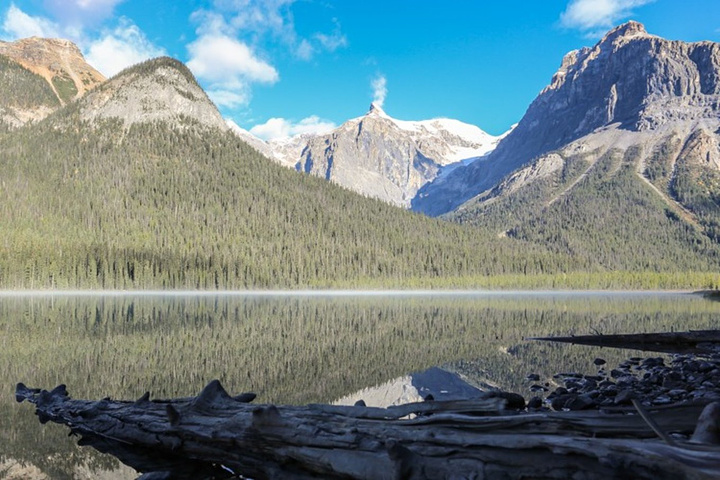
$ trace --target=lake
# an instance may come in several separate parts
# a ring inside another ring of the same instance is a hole
[[[0,294],[0,478],[9,478],[15,471],[34,478],[135,478],[129,470],[118,470],[118,461],[77,446],[65,429],[53,424],[40,425],[30,405],[14,402],[15,383],[48,389],[64,382],[73,398],[100,398],[135,399],[150,390],[152,399],[195,395],[212,379],[218,378],[232,395],[252,390],[258,394],[257,403],[293,403],[327,402],[369,386],[377,385],[409,373],[440,365],[464,375],[474,384],[491,384],[531,397],[525,375],[536,372],[546,382],[558,371],[597,372],[592,359],[601,355],[612,367],[634,352],[527,341],[526,337],[601,333],[606,334],[720,328],[720,303],[685,293],[493,292],[316,292],[244,294],[240,293],[112,293],[20,294],[7,292]]]

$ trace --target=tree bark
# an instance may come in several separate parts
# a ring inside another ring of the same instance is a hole
[[[677,354],[707,354],[720,352],[720,330],[699,330],[697,331],[629,334],[609,335],[590,335],[563,337],[549,337],[529,338],[529,340],[537,340],[616,348],[621,348]]]
[[[655,439],[655,433],[638,414],[597,412],[550,412],[526,414],[504,410],[505,398],[488,394],[474,400],[414,403],[385,409],[356,406],[309,405],[305,406],[249,405],[254,395],[231,396],[214,380],[196,397],[171,400],[150,400],[147,394],[134,402],[104,400],[92,401],[71,399],[62,385],[49,392],[17,385],[16,400],[34,403],[41,423],[52,421],[69,426],[72,434],[81,436],[79,443],[113,455],[145,475],[144,479],[276,478],[299,479],[322,478],[355,479],[443,479],[576,478],[701,479],[720,478],[720,447],[685,444],[669,445]],[[702,405],[691,405],[648,411],[665,432],[693,433]]]

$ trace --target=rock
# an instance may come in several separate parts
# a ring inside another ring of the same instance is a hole
[[[559,395],[552,398],[551,402],[551,406],[554,410],[559,411],[563,410],[568,402],[573,400],[575,397],[575,395],[569,394]]]
[[[581,388],[581,384],[578,382],[574,380],[569,380],[565,382],[565,386],[568,390],[572,391],[573,389],[577,390],[577,389]]]
[[[108,119],[119,119],[126,127],[137,123],[163,121],[182,124],[192,120],[206,127],[227,131],[229,127],[218,110],[199,85],[188,68],[177,60],[167,57],[161,57],[138,64],[123,71],[86,94],[78,103],[81,119],[92,123]]]
[[[42,77],[51,85],[60,79],[74,84],[75,95],[69,96],[58,94],[58,99],[61,104],[65,104],[84,95],[88,91],[107,80],[103,75],[87,63],[80,49],[71,41],[62,39],[32,37],[10,42],[0,42],[0,54],[11,58],[30,71]]]
[[[715,369],[716,367],[710,363],[705,361],[703,361],[698,364],[698,371],[702,373],[706,373],[711,371]]]
[[[687,395],[689,393],[684,389],[674,389],[667,392],[667,395],[672,398],[675,399],[682,397]]]
[[[502,398],[506,400],[506,409],[524,409],[526,406],[525,400],[523,396],[516,393],[511,392],[497,391],[491,391],[489,397],[493,397]]]
[[[526,380],[530,381],[534,381],[536,382],[540,380],[540,376],[538,374],[532,373],[534,374],[529,374],[526,378]]]
[[[665,395],[660,395],[653,400],[652,403],[656,405],[666,405],[672,403],[673,401],[669,396]]]
[[[550,398],[555,396],[564,395],[568,394],[568,390],[566,388],[562,387],[558,387],[547,397]]]
[[[588,394],[580,395],[575,397],[570,400],[565,404],[565,408],[572,410],[583,410],[595,407],[596,403],[594,399]]]
[[[534,396],[528,401],[527,406],[528,410],[536,410],[542,408],[543,402],[541,398],[537,396]]]
[[[682,374],[676,371],[671,371],[664,376],[662,383],[662,387],[669,389],[677,388],[683,384],[683,378]]]

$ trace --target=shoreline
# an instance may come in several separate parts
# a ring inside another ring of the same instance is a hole
[[[17,297],[125,297],[160,297],[165,296],[176,297],[187,296],[210,297],[216,296],[221,297],[421,297],[426,296],[449,297],[469,296],[473,297],[536,296],[540,297],[551,296],[614,296],[695,295],[707,297],[720,297],[720,290],[672,289],[556,289],[447,289],[356,289],[312,289],[226,290],[175,290],[135,289],[131,290],[57,289],[36,289],[10,290],[0,290],[0,298]]]

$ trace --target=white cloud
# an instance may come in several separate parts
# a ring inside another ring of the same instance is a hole
[[[288,138],[296,135],[312,133],[313,134],[321,134],[326,133],[337,127],[333,122],[322,119],[314,115],[303,119],[296,123],[283,118],[272,118],[263,124],[257,125],[250,129],[250,133],[266,141],[276,139]]]
[[[560,21],[563,26],[570,28],[577,28],[584,31],[601,28],[608,28],[613,26],[619,21],[627,17],[632,14],[631,9],[650,3],[656,0],[572,0],[567,7],[565,11],[561,14]]]
[[[250,87],[251,83],[259,83],[272,84],[279,80],[279,75],[276,69],[268,63],[258,58],[248,45],[238,40],[225,35],[209,33],[201,36],[187,47],[190,55],[187,65],[200,80],[207,82],[207,89],[209,97],[220,107],[236,108],[248,104],[251,96]]]
[[[86,50],[86,60],[107,77],[114,75],[125,68],[145,60],[167,54],[164,50],[152,44],[138,27],[126,18],[121,18],[120,23],[114,30],[107,32],[100,38],[90,42]]]
[[[93,25],[111,16],[116,6],[126,0],[45,0],[44,5],[49,12],[62,23],[66,25],[82,26]]]
[[[58,25],[43,17],[34,17],[27,14],[13,4],[11,4],[5,15],[2,25],[3,37],[10,40],[35,36],[40,37],[60,37],[60,29]]]
[[[215,0],[215,6],[230,12],[232,16],[230,24],[241,33],[264,34],[269,33],[284,40],[289,43],[294,44],[297,36],[294,25],[294,20],[290,8],[296,0]]]
[[[318,33],[314,35],[314,36],[325,49],[331,52],[333,52],[339,48],[347,46],[347,39],[345,35],[335,32],[334,34],[328,35],[322,33]]]
[[[225,83],[213,85],[207,92],[212,101],[219,107],[226,107],[232,109],[245,106],[249,103],[251,95],[249,86],[245,83],[238,82],[236,83]]]
[[[382,108],[386,98],[388,92],[387,87],[387,81],[385,75],[380,75],[372,80],[371,84],[373,91],[373,101],[378,107]]]
[[[338,19],[332,19],[334,26],[332,33],[319,32],[302,39],[297,33],[291,8],[297,0],[214,0],[212,10],[201,9],[193,12],[191,18],[198,23],[197,34],[201,36],[216,36],[220,35],[238,39],[250,45],[282,46],[298,58],[306,61],[310,60],[318,53],[324,51],[332,52],[347,45],[347,38],[342,33]]]
[[[311,43],[307,39],[303,39],[298,46],[297,51],[296,49],[296,54],[300,59],[305,60],[310,60],[314,54],[315,50]]]
[[[218,35],[209,36],[202,36],[188,46],[190,57],[188,65],[197,76],[215,82],[240,77],[252,82],[273,83],[279,79],[277,70],[269,64],[258,58],[246,44],[230,37]]]
[[[332,19],[335,26],[333,33],[329,34],[320,33],[316,33],[314,37],[324,49],[330,52],[333,52],[342,47],[346,47],[348,42],[346,36],[342,33],[340,24],[337,19]]]

